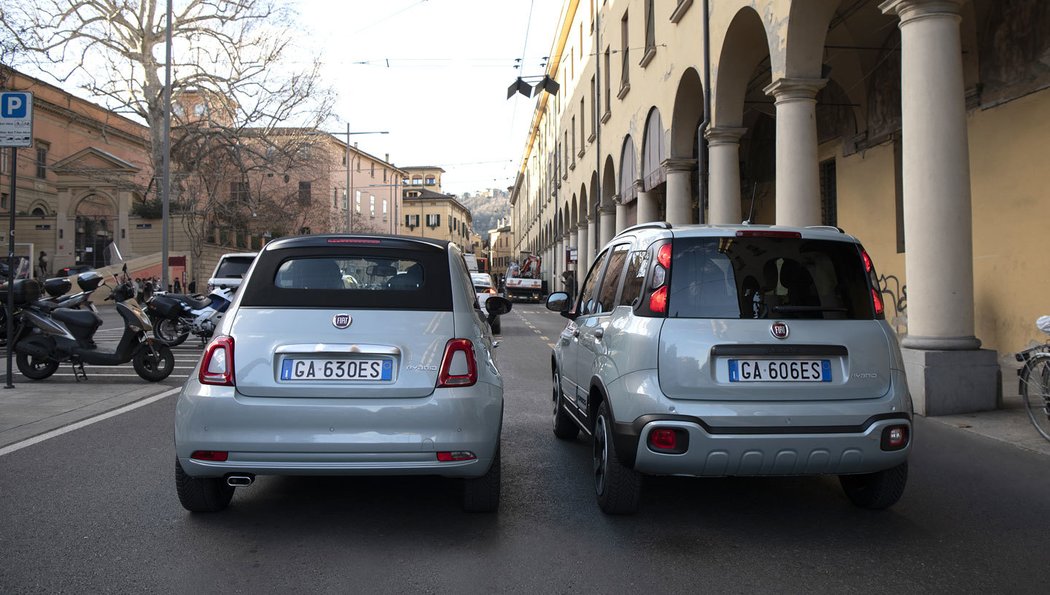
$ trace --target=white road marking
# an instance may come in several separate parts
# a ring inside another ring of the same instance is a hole
[[[107,412],[19,442],[0,448],[0,457],[47,440],[134,410],[156,402],[180,391],[182,387],[176,387],[154,396],[131,403],[127,405]]]

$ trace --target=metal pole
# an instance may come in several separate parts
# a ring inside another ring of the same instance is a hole
[[[162,251],[161,274],[161,289],[167,292],[169,277],[168,267],[169,257],[169,211],[170,189],[170,128],[171,80],[172,30],[172,0],[167,0],[166,25],[166,49],[165,86],[162,94],[163,98],[163,114],[162,183],[161,187],[162,197]]]
[[[353,193],[353,178],[354,180],[352,165],[351,161],[355,154],[351,154],[351,160],[348,160],[348,175],[350,180],[348,190],[348,217],[349,225],[348,234],[353,232],[352,226],[353,218],[353,209],[356,208],[356,203],[353,199],[357,197],[351,197]],[[348,140],[348,152],[349,150],[349,142],[350,136],[348,124],[347,142]]]
[[[9,211],[10,216],[9,239],[7,301],[6,305],[7,311],[6,321],[7,353],[6,362],[7,366],[6,383],[4,388],[9,389],[14,388],[13,381],[12,359],[14,348],[14,292],[15,270],[15,234],[16,208],[17,148],[11,146],[10,191]]]
[[[352,226],[351,209],[351,173],[350,128],[349,122],[347,123],[346,134],[346,198],[347,220],[347,234],[351,233]]]

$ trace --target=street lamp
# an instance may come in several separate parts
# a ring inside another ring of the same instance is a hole
[[[388,131],[365,131],[351,132],[349,122],[345,131],[333,132],[329,134],[346,134],[346,157],[345,159],[347,168],[346,175],[346,196],[347,218],[347,233],[351,233],[352,229],[352,216],[353,210],[352,197],[353,175],[350,136],[354,135],[377,134],[388,134]]]

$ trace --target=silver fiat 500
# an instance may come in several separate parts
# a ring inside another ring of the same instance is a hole
[[[757,226],[676,226],[656,222],[627,229],[605,245],[584,279],[575,302],[563,293],[551,294],[546,305],[570,319],[552,354],[554,434],[563,439],[575,439],[581,430],[592,437],[595,488],[599,506],[607,513],[631,513],[639,506],[642,474],[716,476],[838,475],[847,496],[858,506],[883,509],[898,501],[904,490],[910,446],[912,406],[896,336],[885,321],[878,282],[871,259],[857,240],[835,228],[796,228]]]
[[[193,512],[216,511],[227,507],[236,487],[251,485],[257,475],[438,475],[463,479],[463,508],[468,511],[493,511],[498,508],[500,487],[500,439],[503,409],[503,382],[491,355],[492,340],[460,250],[448,242],[392,236],[304,236],[271,242],[259,253],[222,324],[178,398],[175,423],[176,486],[181,505]],[[511,305],[495,295],[487,303],[489,315],[507,313]]]

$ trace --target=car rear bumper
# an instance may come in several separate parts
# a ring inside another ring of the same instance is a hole
[[[186,474],[197,477],[216,477],[237,472],[264,475],[438,475],[454,477],[478,477],[488,470],[499,442],[503,405],[501,389],[481,382],[470,388],[438,389],[428,397],[381,399],[335,399],[247,397],[228,387],[203,386],[191,379],[180,396],[176,408],[175,438],[176,454]],[[436,453],[446,451],[470,451],[476,458],[468,461],[438,462]],[[228,453],[226,462],[208,461],[191,458],[194,451],[219,451]]]
[[[699,419],[686,416],[646,416],[628,424],[616,424],[614,438],[618,453],[624,453],[637,471],[650,474],[705,476],[780,476],[870,473],[890,468],[906,461],[911,447],[911,420],[907,414],[891,414],[872,418],[855,427],[790,427],[714,428]],[[686,434],[684,452],[674,454],[658,452],[649,446],[649,435],[658,428],[670,428]],[[888,451],[882,447],[883,435],[889,428],[901,426],[907,429],[908,442],[903,448]]]

